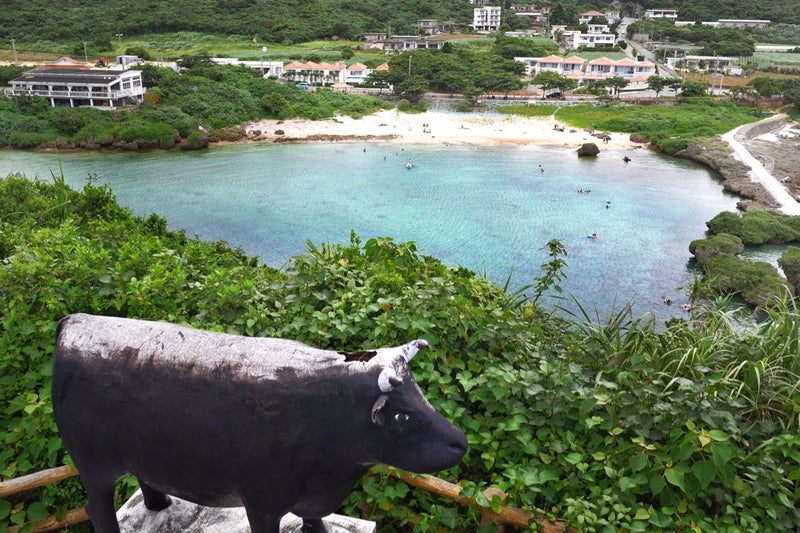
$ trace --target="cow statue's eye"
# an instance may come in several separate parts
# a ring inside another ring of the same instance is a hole
[[[394,417],[396,421],[400,423],[404,423],[408,421],[410,418],[408,414],[404,413],[396,413]]]

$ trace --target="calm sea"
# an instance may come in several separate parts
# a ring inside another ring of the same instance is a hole
[[[305,249],[305,242],[347,242],[352,228],[363,239],[387,235],[398,241],[415,241],[419,250],[452,265],[463,265],[502,284],[511,273],[513,287],[523,286],[541,274],[541,265],[547,261],[545,246],[550,239],[561,239],[568,251],[564,293],[574,295],[586,309],[605,317],[632,300],[634,315],[653,313],[660,318],[682,314],[683,295],[675,290],[690,281],[688,244],[705,233],[705,222],[722,210],[735,210],[736,198],[726,194],[714,174],[694,164],[641,150],[602,152],[597,159],[579,159],[573,149],[538,147],[423,146],[376,143],[343,143],[339,144],[255,145],[228,145],[200,152],[104,153],[68,153],[60,156],[67,182],[77,189],[85,186],[87,173],[97,173],[97,183],[109,184],[120,202],[143,216],[155,212],[167,218],[171,228],[184,228],[190,236],[227,241],[277,268]],[[0,155],[0,177],[17,170],[50,181],[50,170],[58,172],[58,155],[3,151]],[[669,308],[662,303],[667,296],[674,302]]]

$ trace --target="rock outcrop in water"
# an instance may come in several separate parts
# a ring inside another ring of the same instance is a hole
[[[600,152],[599,147],[594,143],[584,143],[577,151],[579,157],[596,157]]]

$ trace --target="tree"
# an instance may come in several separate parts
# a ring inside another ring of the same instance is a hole
[[[413,74],[402,81],[394,85],[394,90],[395,94],[407,95],[416,98],[428,91],[428,82],[426,78],[421,75]]]
[[[377,86],[379,89],[379,93],[382,93],[383,88],[390,86],[390,76],[389,71],[385,70],[375,70],[373,69],[370,73],[366,80],[367,85]]]
[[[624,78],[620,76],[614,76],[604,80],[603,84],[611,90],[612,96],[618,96],[620,90],[626,87],[630,82]]]
[[[685,81],[680,85],[681,93],[681,97],[692,97],[705,96],[707,95],[708,83],[703,81]]]
[[[660,92],[668,86],[668,79],[655,75],[649,77],[647,81],[647,85],[648,89],[652,90],[656,93],[656,97],[658,97]]]
[[[563,93],[573,90],[578,86],[578,82],[574,79],[565,77],[561,77],[557,86],[559,90]]]
[[[542,87],[543,96],[548,90],[559,87],[562,77],[558,73],[551,71],[542,71],[533,78],[533,83]]]

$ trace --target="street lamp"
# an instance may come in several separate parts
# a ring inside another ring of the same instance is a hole
[[[87,42],[84,41],[83,44],[85,58],[85,62],[88,63],[87,43]]]
[[[15,65],[19,65],[18,64],[17,54],[15,44],[15,39],[11,39],[10,41],[11,41],[13,51],[14,63]]]
[[[267,51],[267,47],[263,46],[261,49],[261,64],[262,78],[265,74],[264,69],[264,55]]]
[[[120,55],[122,51],[121,42],[121,38],[123,35],[123,34],[118,32],[114,35],[118,37],[118,40],[120,53]]]

